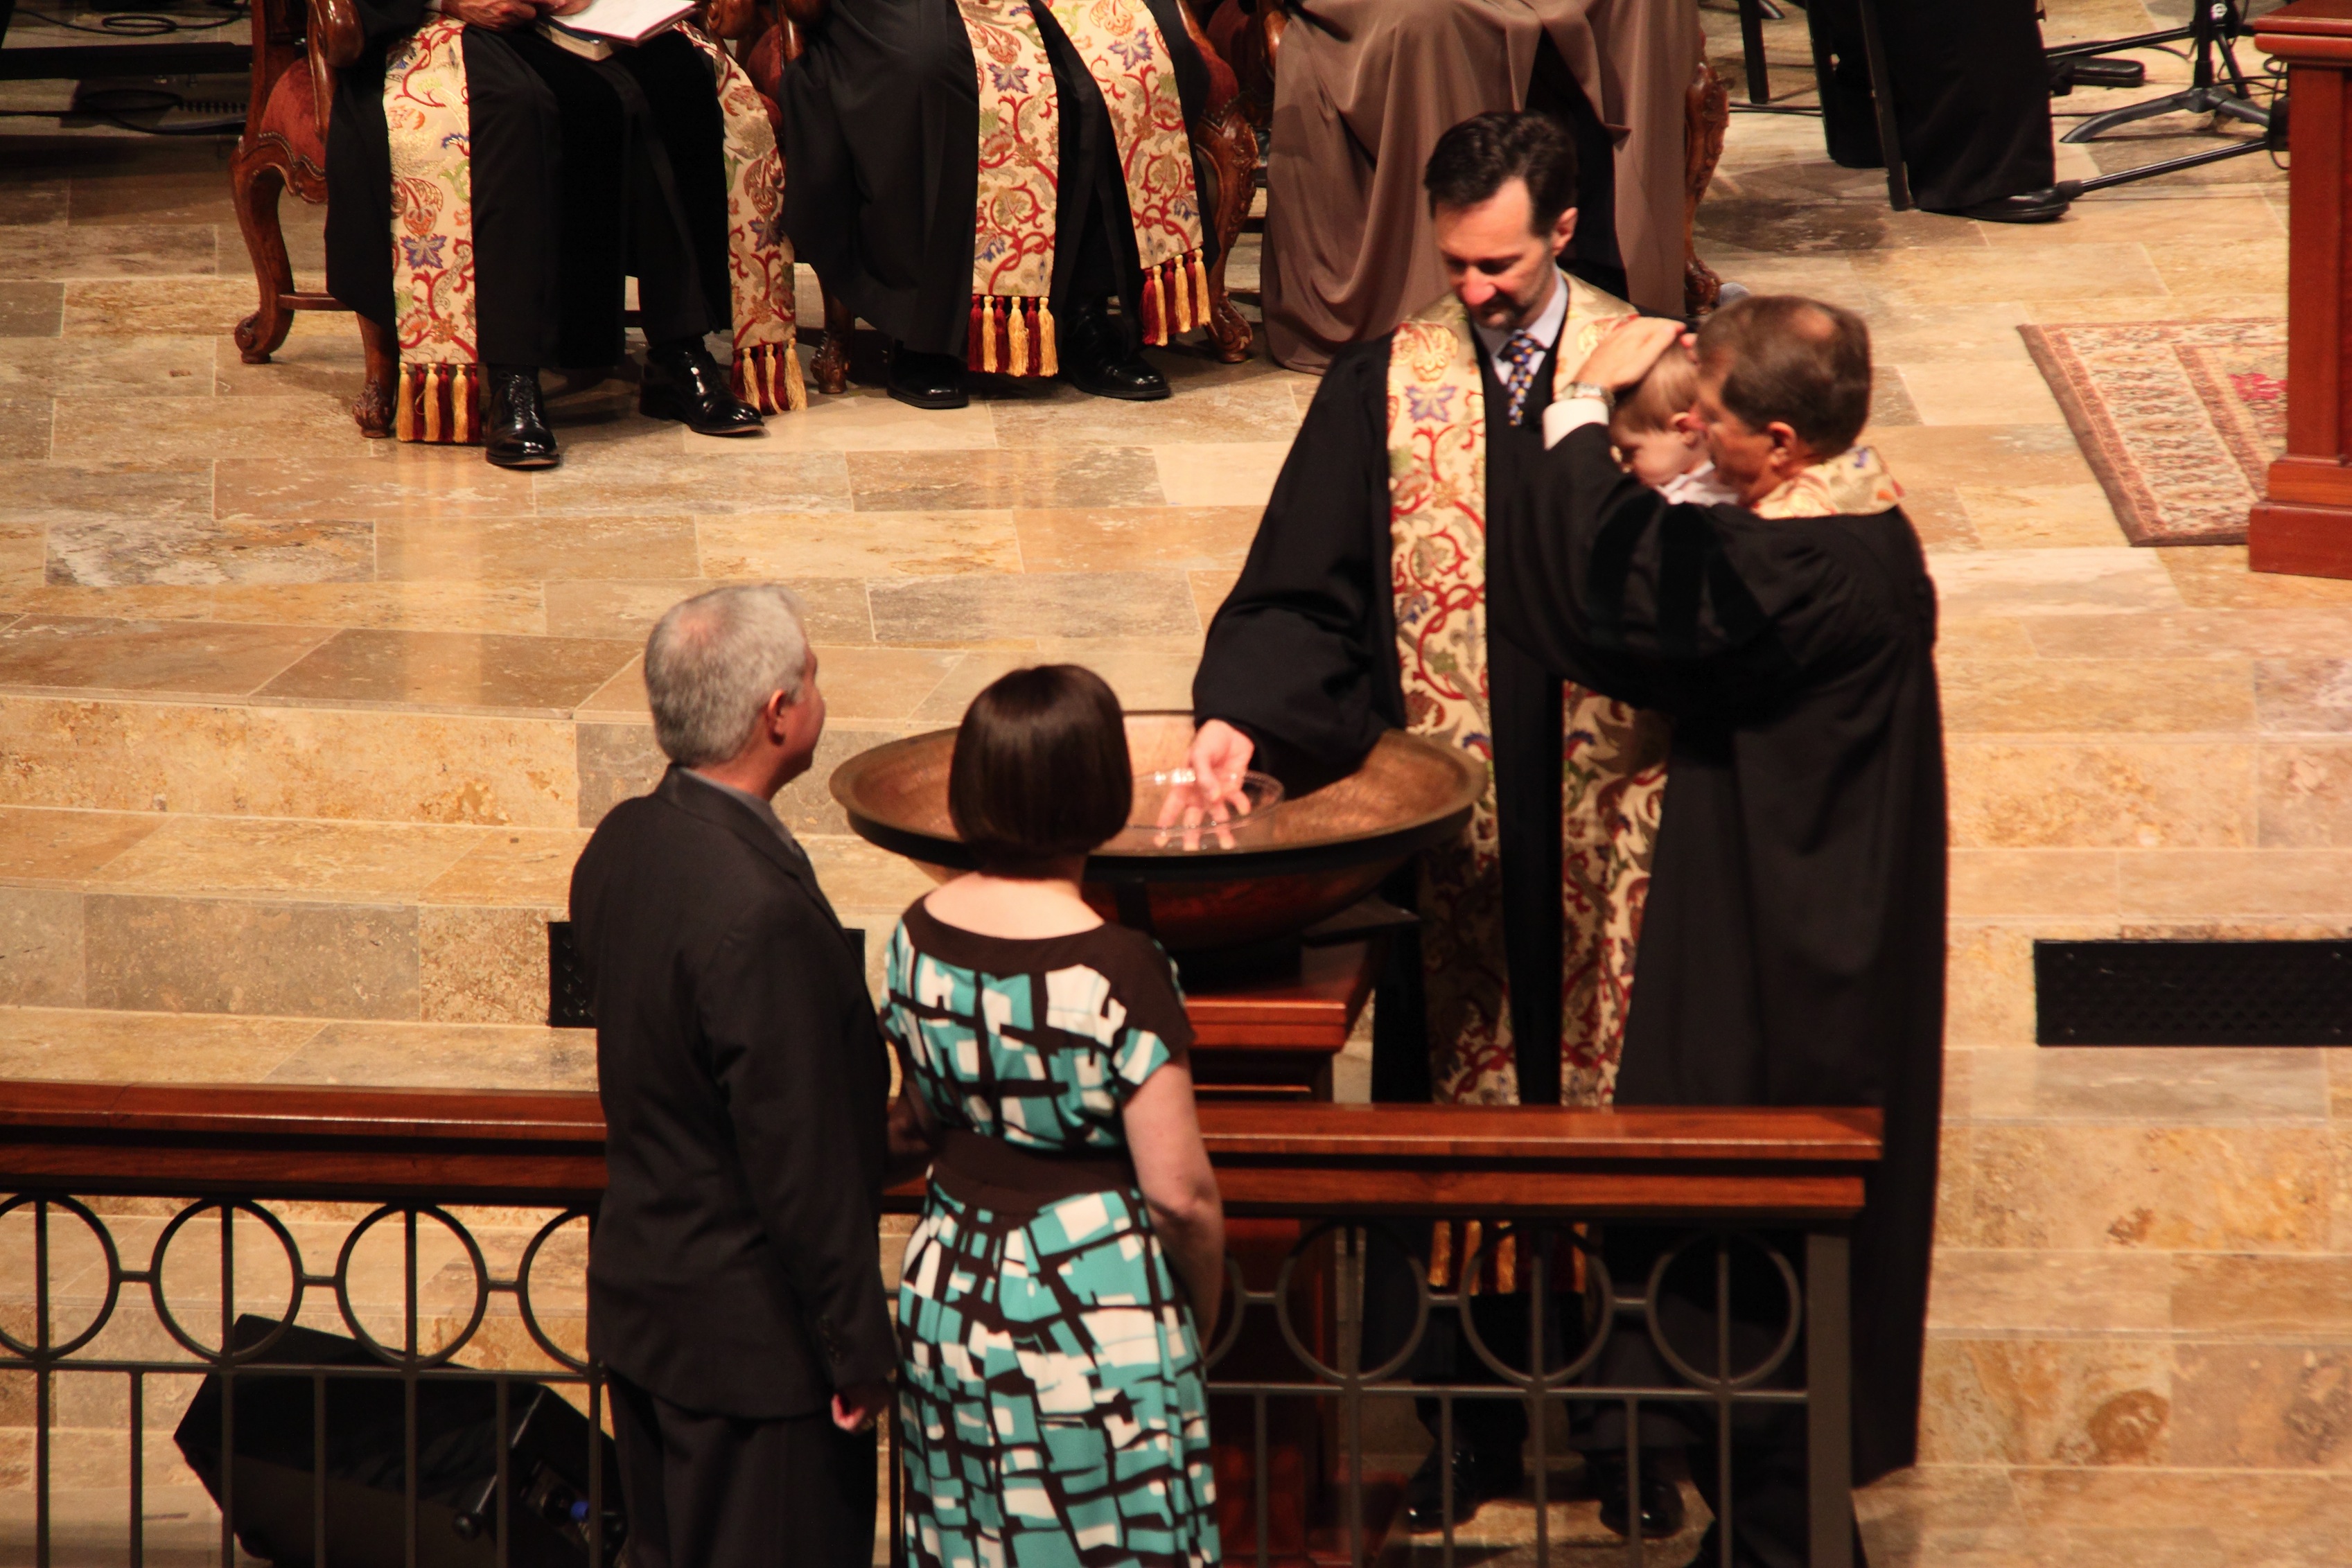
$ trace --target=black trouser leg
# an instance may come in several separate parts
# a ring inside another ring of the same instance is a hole
[[[635,80],[644,96],[668,172],[679,218],[678,233],[687,246],[712,331],[725,329],[731,317],[731,288],[728,246],[728,194],[724,154],[724,117],[718,99],[713,68],[701,52],[672,31],[615,56]]]
[[[513,47],[509,37],[469,27],[462,37],[468,97],[478,354],[483,363],[534,368],[557,362],[561,295],[558,225],[562,204],[563,122],[556,95]]]
[[[626,178],[628,185],[627,271],[637,278],[640,321],[646,342],[657,344],[689,339],[697,340],[727,324],[727,313],[715,314],[704,291],[702,269],[666,144],[646,89],[618,57],[601,66],[621,106],[627,146]],[[676,90],[685,86],[672,75],[663,87]],[[719,265],[725,267],[722,229]],[[719,110],[704,88],[713,118]],[[679,48],[692,48],[677,39]]]
[[[872,1559],[877,1485],[875,1434],[843,1434],[824,1411],[786,1419],[753,1419],[690,1412],[635,1386],[616,1374],[611,1379],[615,1433],[630,1525],[629,1556],[636,1568],[777,1568],[778,1564],[810,1564],[814,1568],[864,1568]]]

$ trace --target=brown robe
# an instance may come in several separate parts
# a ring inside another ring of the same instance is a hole
[[[1383,335],[1447,287],[1420,180],[1434,141],[1452,125],[1488,110],[1525,108],[1540,44],[1547,34],[1601,124],[1616,140],[1614,225],[1631,301],[1644,311],[1682,314],[1685,93],[1702,55],[1696,0],[1298,0],[1280,44],[1269,168],[1263,309],[1274,358],[1292,369],[1320,372],[1340,344]]]

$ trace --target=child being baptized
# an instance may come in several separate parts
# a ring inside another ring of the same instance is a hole
[[[1617,402],[1607,428],[1623,467],[1672,502],[1703,506],[1738,502],[1738,497],[1717,479],[1702,424],[1695,412],[1698,378],[1695,356],[1685,345],[1669,348],[1644,378]]]

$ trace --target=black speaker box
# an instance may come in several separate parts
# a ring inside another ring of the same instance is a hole
[[[383,1365],[356,1340],[293,1326],[261,1357],[226,1377],[208,1374],[173,1435],[181,1453],[219,1505],[224,1492],[222,1458],[224,1384],[235,1385],[233,1531],[245,1552],[285,1568],[404,1568],[406,1554],[405,1383],[401,1377],[324,1375],[324,1555],[316,1551],[317,1463],[313,1367]],[[495,1381],[488,1375],[442,1375],[415,1382],[417,1568],[498,1568],[498,1429]],[[544,1384],[517,1377],[509,1381],[509,1568],[587,1568],[589,1426],[582,1413]],[[601,1440],[603,1563],[614,1564],[625,1534],[617,1459],[609,1437]],[[277,1325],[266,1317],[240,1316],[233,1341],[240,1350],[257,1344]],[[302,1365],[300,1373],[272,1373],[279,1365]]]

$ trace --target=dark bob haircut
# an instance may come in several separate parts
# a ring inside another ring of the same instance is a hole
[[[1497,110],[1483,113],[1453,126],[1439,138],[1425,166],[1423,183],[1433,214],[1441,207],[1460,209],[1475,206],[1494,197],[1511,179],[1524,180],[1530,195],[1530,233],[1544,235],[1576,201],[1578,169],[1575,149],[1566,128],[1546,113]]]
[[[1726,409],[1757,432],[1775,422],[1786,423],[1807,445],[1824,457],[1846,451],[1862,432],[1870,413],[1873,377],[1868,329],[1852,311],[1800,297],[1750,295],[1716,312],[1699,329],[1696,352],[1702,376],[1722,376],[1721,402]]]
[[[1120,706],[1106,682],[1088,669],[1070,664],[1018,669],[994,681],[971,701],[959,728],[950,769],[949,809],[954,827],[983,869],[1016,871],[1045,861],[1089,852],[1123,830],[1132,803],[1133,776]]]

